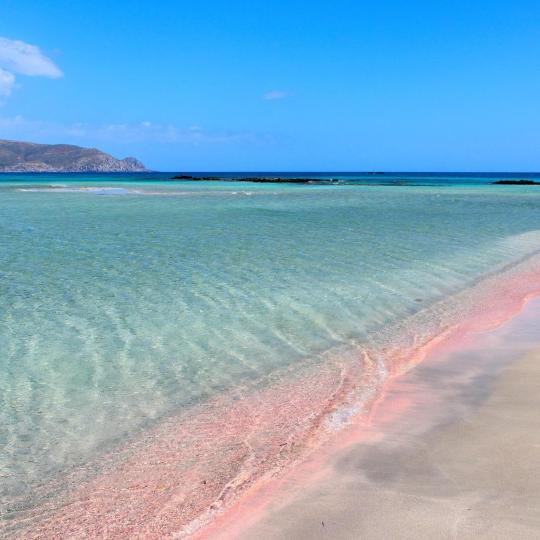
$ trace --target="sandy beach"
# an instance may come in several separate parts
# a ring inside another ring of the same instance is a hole
[[[245,540],[266,539],[381,539],[385,538],[412,539],[479,539],[538,538],[540,532],[540,344],[540,301],[529,302],[522,313],[496,330],[475,336],[460,348],[426,362],[394,383],[375,413],[363,441],[346,448],[334,456],[320,479],[296,478],[289,486],[296,484],[296,495],[287,497],[287,490],[272,503],[258,522],[237,536]],[[229,534],[225,526],[221,531],[226,538]]]

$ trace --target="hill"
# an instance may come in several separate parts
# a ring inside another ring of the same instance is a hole
[[[0,140],[0,172],[140,172],[148,170],[141,162],[131,156],[124,159],[118,159],[95,148],[86,148],[74,145],[60,144],[53,145],[4,140]]]

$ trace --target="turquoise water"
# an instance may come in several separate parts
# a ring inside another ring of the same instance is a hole
[[[33,489],[59,474],[90,460],[156,422],[232,387],[262,383],[280,367],[320,361],[324,351],[359,340],[370,341],[376,332],[540,249],[540,190],[536,187],[506,187],[459,180],[419,186],[307,185],[267,185],[230,182],[196,183],[143,182],[133,178],[18,177],[4,177],[0,183],[0,442],[0,483],[4,512],[13,512],[31,502]]]

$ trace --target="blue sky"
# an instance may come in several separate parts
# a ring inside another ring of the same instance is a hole
[[[134,155],[153,168],[163,170],[471,170],[540,171],[540,3],[536,1],[318,1],[133,1],[1,0],[0,11],[0,93],[0,137],[52,143],[63,142],[99,147],[120,157]]]

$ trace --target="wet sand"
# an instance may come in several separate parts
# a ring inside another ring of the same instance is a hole
[[[496,330],[475,336],[459,349],[432,359],[393,383],[373,416],[362,441],[339,451],[316,480],[308,474],[297,475],[281,493],[273,493],[272,502],[253,526],[234,536],[245,540],[310,539],[538,539],[540,533],[540,302],[535,300],[519,315]],[[226,526],[216,537],[231,537]]]

